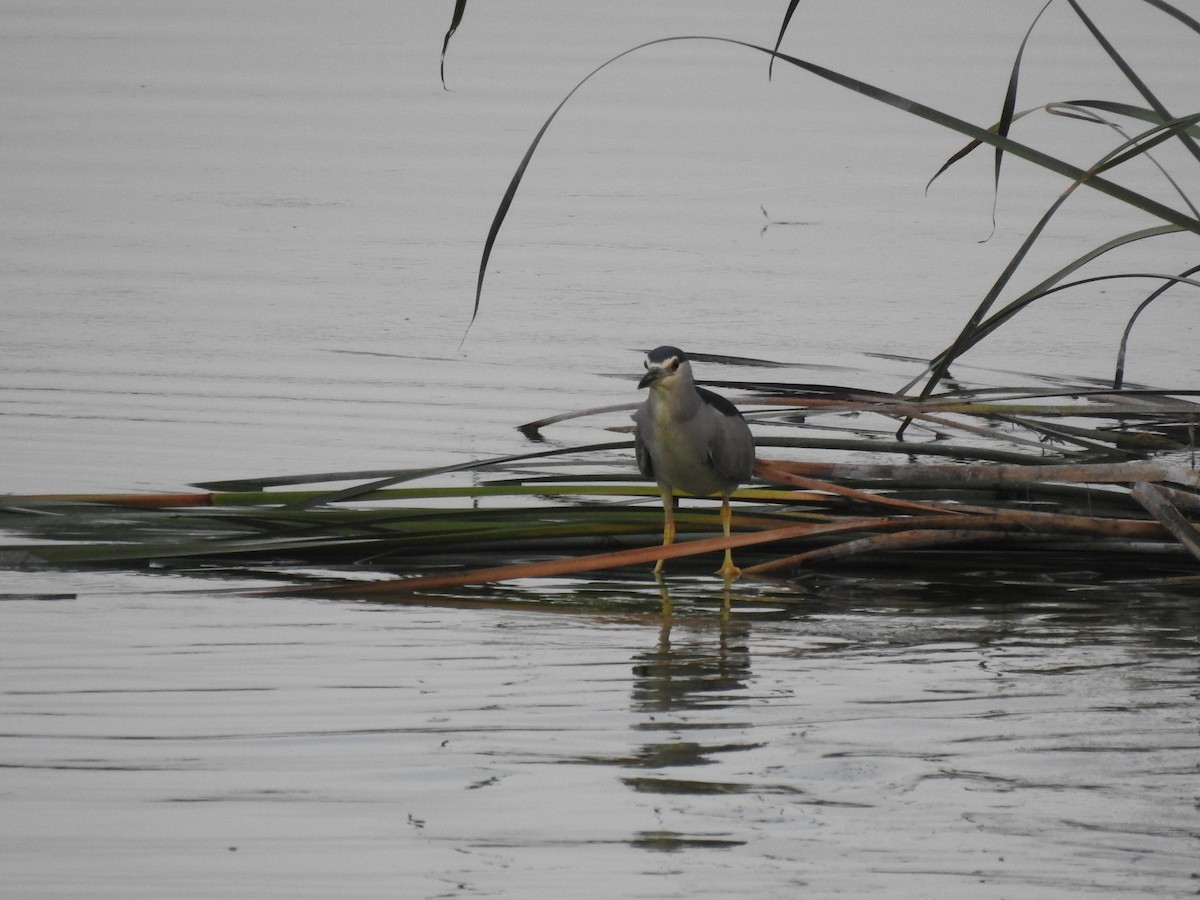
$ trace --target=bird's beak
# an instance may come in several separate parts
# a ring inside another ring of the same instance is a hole
[[[656,380],[663,374],[661,368],[655,366],[648,369],[645,374],[640,380],[638,384],[638,389],[646,388]]]

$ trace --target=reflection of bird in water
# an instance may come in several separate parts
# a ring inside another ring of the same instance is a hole
[[[683,351],[669,345],[651,350],[645,361],[645,371],[638,388],[650,388],[649,397],[634,414],[636,457],[642,474],[657,481],[664,508],[664,546],[674,543],[676,490],[702,497],[721,495],[721,521],[725,537],[731,535],[730,494],[751,477],[755,455],[753,436],[739,411],[727,399],[695,385],[690,363]],[[728,580],[740,576],[740,571],[733,563],[730,549],[726,549],[723,565],[718,573]],[[654,572],[661,572],[664,560],[658,559]]]
[[[727,589],[724,601],[725,614],[720,617],[720,630],[714,648],[710,629],[699,632],[697,636],[683,642],[672,642],[673,606],[664,582],[659,578],[665,614],[657,645],[635,657],[633,672],[636,680],[633,694],[635,708],[650,712],[665,712],[725,705],[721,700],[721,694],[744,690],[751,673],[747,639],[750,628],[750,621],[728,616],[729,598]]]

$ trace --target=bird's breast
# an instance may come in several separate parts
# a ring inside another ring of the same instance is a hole
[[[659,405],[657,409],[651,408],[653,439],[648,442],[656,479],[660,482],[687,493],[699,496],[709,496],[730,490],[732,486],[714,470],[710,458],[712,436],[702,416],[681,418]]]

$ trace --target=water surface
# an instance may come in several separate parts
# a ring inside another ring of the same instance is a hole
[[[1198,875],[1196,616],[1194,604],[1164,592],[1118,600],[1027,588],[1023,600],[861,597],[861,586],[827,578],[784,593],[758,585],[736,588],[728,618],[708,579],[668,578],[676,610],[670,623],[655,615],[656,589],[649,576],[599,585],[616,607],[608,614],[480,611],[169,593],[148,577],[105,577],[75,600],[4,601],[5,881],[12,896],[160,896],[187,884],[188,895],[316,896],[333,892],[409,896],[783,896],[802,888],[815,896],[1185,896]]]
[[[174,490],[204,479],[442,464],[529,450],[516,425],[559,411],[632,400],[641,349],[659,344],[795,363],[794,378],[894,389],[916,372],[903,357],[926,357],[947,343],[1061,183],[1013,164],[992,241],[990,158],[972,159],[925,196],[924,183],[959,140],[786,71],[766,84],[764,61],[727,47],[686,43],[644,52],[587,85],[547,137],[496,250],[481,314],[463,344],[486,225],[521,154],[554,104],[589,69],[638,41],[683,32],[773,41],[783,4],[525,2],[473,3],[448,56],[448,93],[435,74],[451,3],[13,4],[0,39],[3,327],[0,331],[0,492]],[[492,587],[445,605],[397,606],[244,596],[262,583],[165,573],[10,571],[0,575],[0,873],[6,896],[999,897],[1193,896],[1200,881],[1195,588],[986,570],[946,581],[931,560],[923,578],[826,571],[789,585],[739,584],[724,618],[719,583],[676,571],[667,580],[675,615],[668,620],[649,574]],[[943,2],[912,10],[882,3],[801,5],[788,49],[986,123],[995,119],[1013,53],[1040,2],[974,8]],[[1023,373],[1082,379],[1110,375],[1119,332],[1146,286],[1115,283],[1102,293],[1059,297],[1029,329],[997,335],[960,376],[1009,384]],[[1135,98],[1065,9],[1054,6],[1030,48],[1021,105],[1093,95]],[[1195,104],[1194,53],[1135,3],[1095,11],[1119,21],[1123,50],[1173,106]],[[1156,304],[1132,342],[1129,378],[1160,385],[1195,383],[1195,311],[1181,299]],[[1028,285],[1097,242],[1096,221],[1137,228],[1096,198],[1081,196],[1062,212],[1025,277]],[[625,416],[556,425],[550,442],[595,443]],[[563,602],[554,613],[474,606],[542,597]],[[1088,162],[1112,145],[1109,135],[1071,132]],[[1030,119],[1028,137],[1050,137],[1059,124]]]

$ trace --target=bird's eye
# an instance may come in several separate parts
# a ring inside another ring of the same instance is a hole
[[[643,363],[645,369],[649,370],[650,366],[648,359],[645,359]]]

